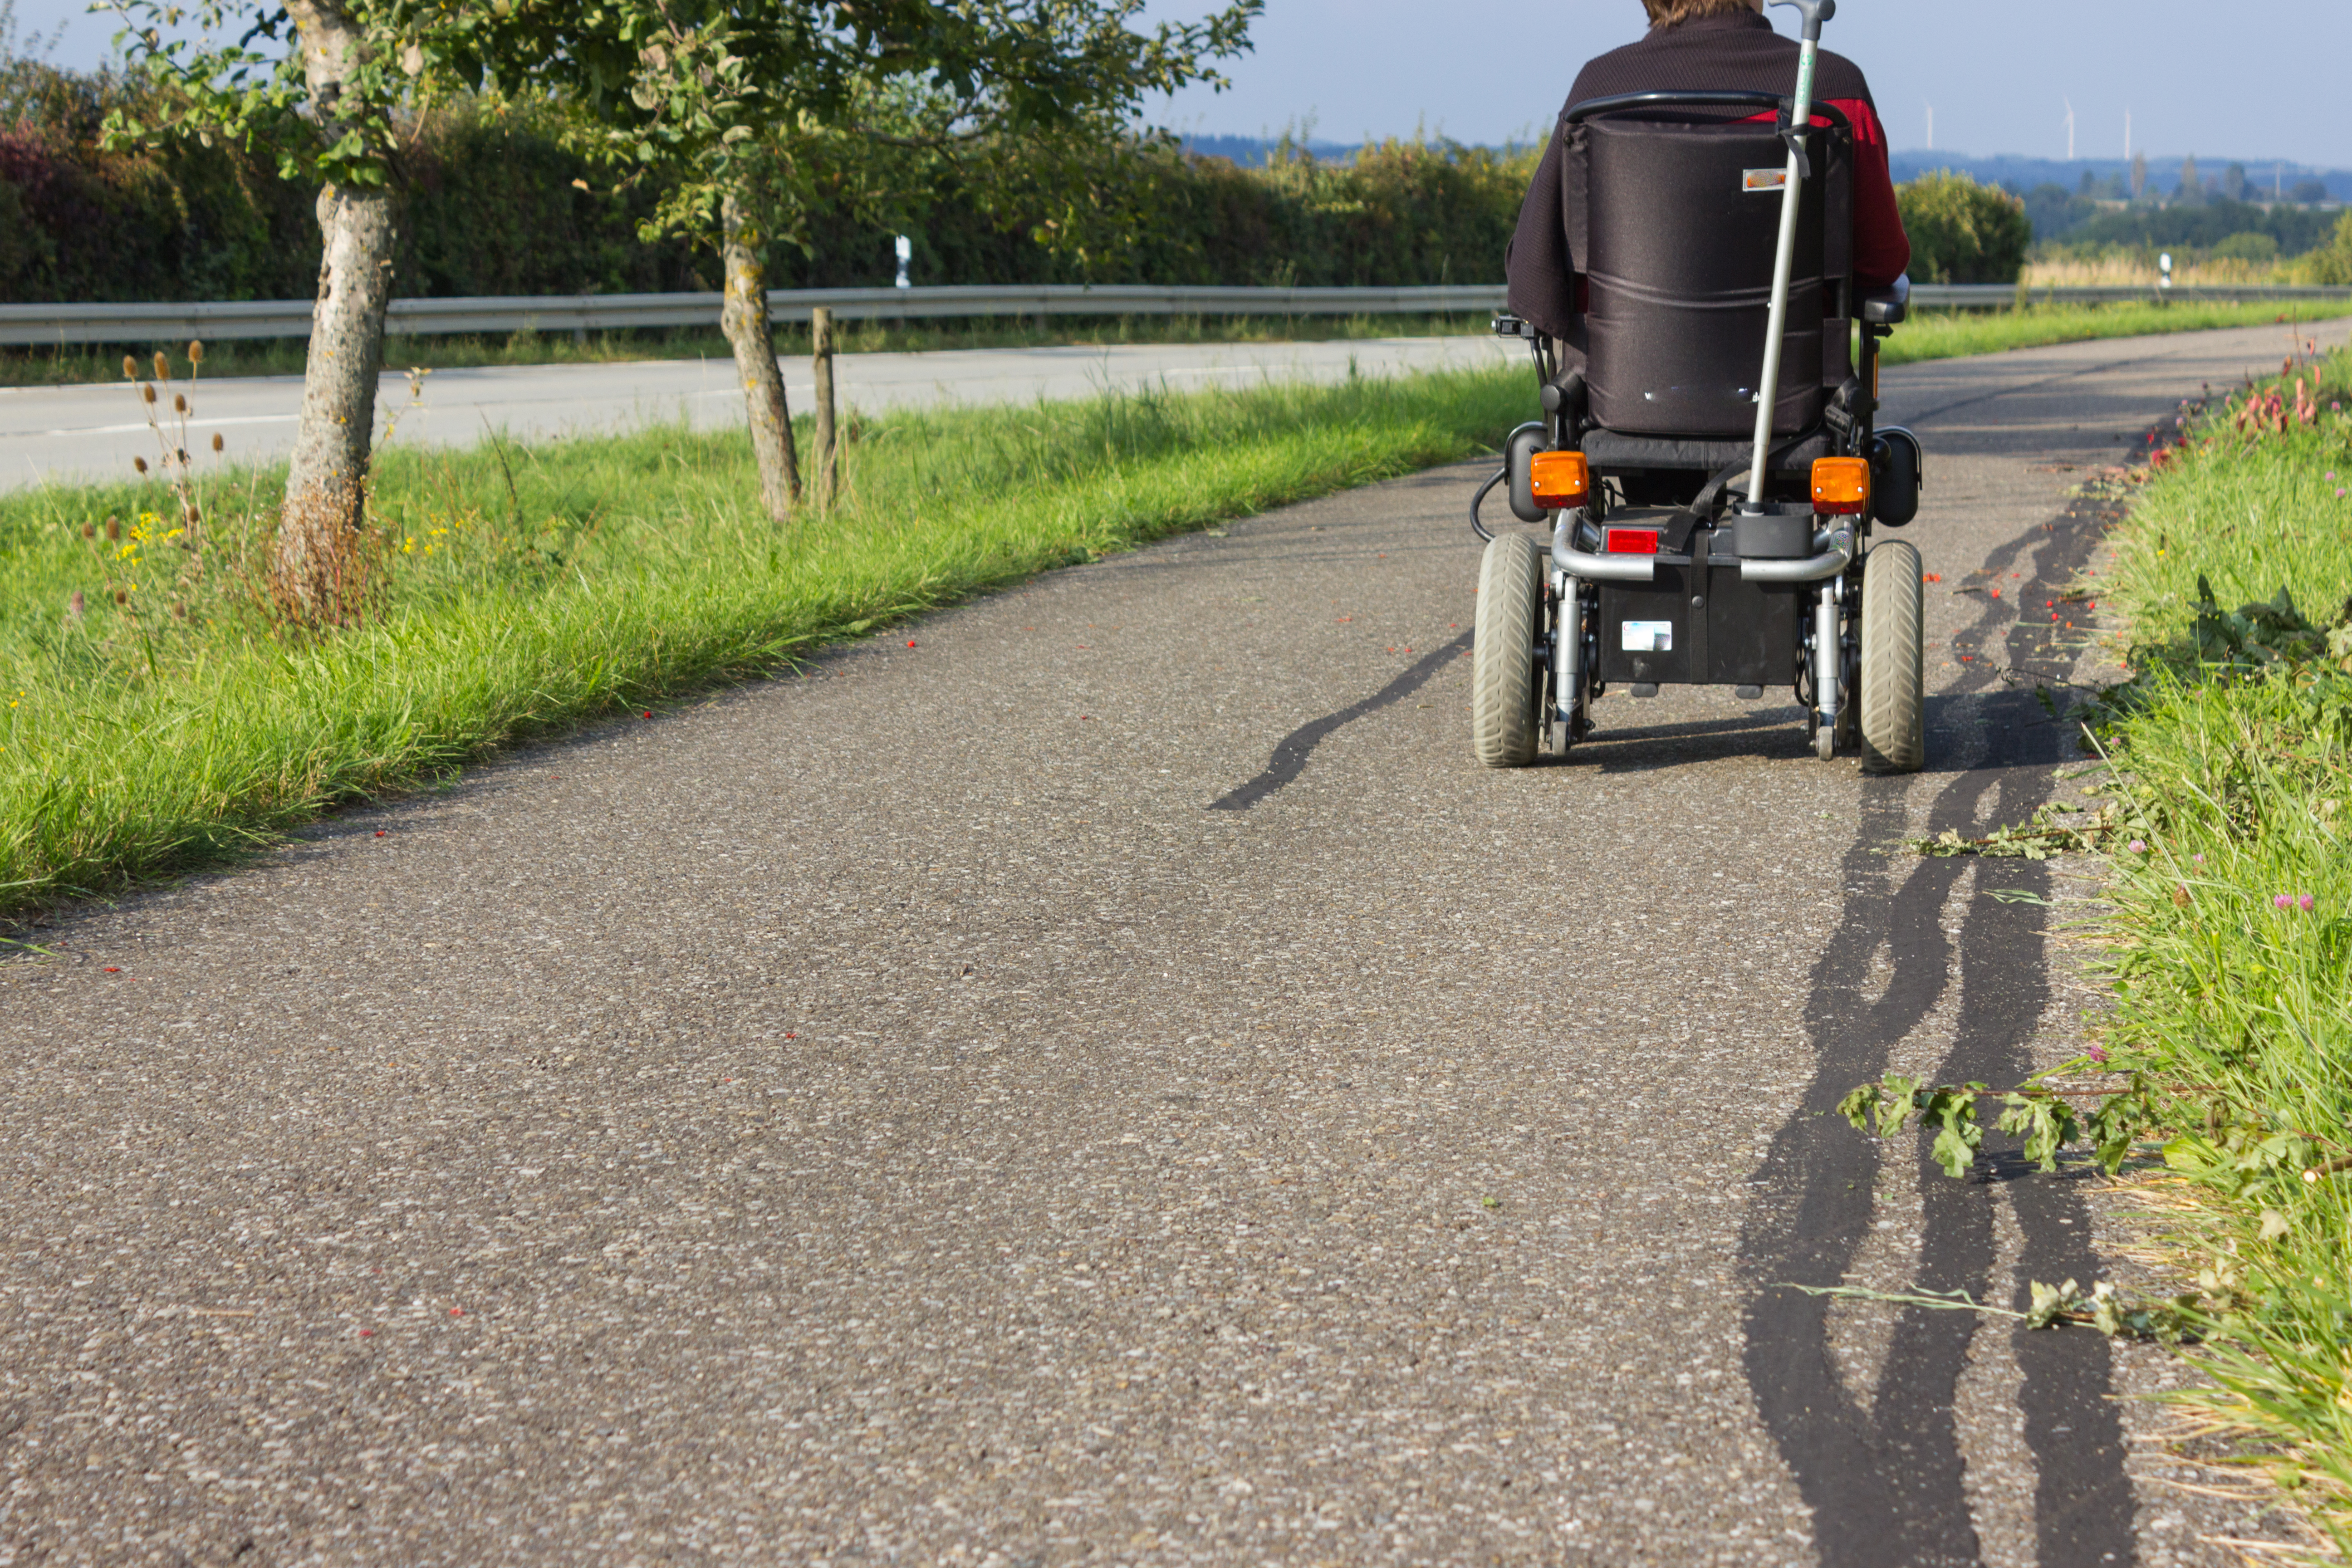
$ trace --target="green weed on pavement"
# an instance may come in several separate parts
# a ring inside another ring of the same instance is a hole
[[[196,549],[163,486],[60,490],[0,500],[0,911],[198,866],[272,837],[336,803],[384,795],[516,742],[782,667],[817,646],[1038,573],[1213,522],[1429,466],[1489,447],[1529,405],[1527,369],[1496,370],[1180,395],[1148,393],[1022,408],[902,415],[850,423],[846,499],[780,531],[761,519],[746,437],[672,428],[522,447],[500,441],[457,452],[386,450],[377,472],[380,607],[361,627],[310,638],[274,631],[251,589],[274,474],[226,471],[201,482]]]

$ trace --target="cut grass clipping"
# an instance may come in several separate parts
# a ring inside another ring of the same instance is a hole
[[[256,525],[279,482],[275,473],[224,471],[201,482],[197,551],[173,496],[161,485],[31,493],[0,503],[0,912],[198,866],[263,842],[337,803],[383,795],[516,742],[780,667],[814,647],[1025,576],[1213,522],[1417,469],[1487,447],[1528,405],[1529,373],[1516,362],[1497,370],[1181,395],[1139,394],[1013,409],[898,415],[851,426],[845,500],[781,531],[762,519],[747,439],[675,428],[523,447],[499,442],[460,452],[386,450],[378,468],[382,608],[362,626],[309,638],[274,633],[254,600]],[[203,449],[201,418],[168,443]]]
[[[2185,441],[2163,453],[2120,537],[2116,595],[2131,616],[2136,680],[2113,695],[2102,735],[2118,763],[2120,790],[2147,829],[2114,850],[2115,971],[2120,1007],[2107,1041],[2110,1070],[2137,1073],[2156,1093],[2171,1210],[2210,1329],[2199,1357],[2218,1385],[2200,1396],[2234,1427],[2326,1534],[2337,1560],[2352,1554],[2352,357],[2341,354],[2208,410],[2184,410]]]

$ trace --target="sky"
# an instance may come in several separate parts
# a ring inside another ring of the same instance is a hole
[[[1977,155],[2066,156],[2066,100],[2073,100],[2078,157],[2122,157],[2126,111],[2132,116],[2132,144],[2158,161],[2193,153],[2202,163],[2284,160],[2322,167],[2352,167],[2352,117],[2342,110],[2341,86],[2352,49],[2352,7],[2343,0],[2261,0],[2242,8],[2168,0],[1843,0],[1822,41],[1863,67],[1895,148],[1927,148],[1927,106],[1934,106],[1933,148]],[[1342,142],[1427,131],[1476,144],[1547,132],[1584,59],[1640,37],[1646,24],[1640,0],[1267,0],[1251,53],[1225,68],[1234,86],[1223,95],[1191,89],[1166,104],[1162,121],[1185,133],[1254,135],[1312,119],[1317,138]],[[1150,0],[1152,20],[1194,20],[1213,9],[1209,0]],[[1781,31],[1794,35],[1794,11],[1769,12]]]
[[[1927,109],[1934,107],[1933,148],[1974,155],[2065,156],[2067,100],[2075,112],[2075,148],[2080,157],[2121,157],[2128,111],[2134,145],[2159,162],[2194,153],[2204,164],[2282,159],[2318,167],[2352,167],[2352,121],[2336,98],[2352,47],[2352,7],[2343,0],[2261,0],[2242,9],[2177,0],[1845,0],[1824,41],[1863,65],[1896,149],[1928,148]],[[1639,0],[1267,0],[1251,54],[1229,65],[1230,92],[1191,90],[1156,105],[1151,118],[1183,132],[1253,135],[1311,122],[1317,138],[1345,142],[1425,131],[1480,144],[1546,133],[1582,60],[1640,37],[1645,23]],[[17,23],[26,36],[66,26],[52,60],[88,69],[107,58],[115,19],[84,15],[84,0],[16,0]],[[1149,0],[1151,20],[1197,19],[1212,0]],[[1782,31],[1792,31],[1793,11],[1771,12]]]

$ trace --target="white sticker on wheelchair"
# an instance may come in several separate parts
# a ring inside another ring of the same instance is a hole
[[[1749,169],[1743,172],[1743,190],[1749,193],[1782,191],[1786,188],[1787,175],[1785,168]]]
[[[1622,624],[1622,651],[1659,652],[1672,652],[1674,623],[1667,621],[1627,621]]]

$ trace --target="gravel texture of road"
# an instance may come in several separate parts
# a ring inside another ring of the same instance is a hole
[[[1479,1563],[2172,1564],[2224,1561],[2200,1536],[2257,1527],[2179,1491],[2127,1441],[2165,1423],[2126,1394],[2175,1375],[2157,1352],[1954,1313],[1803,1297],[1788,1282],[1953,1289],[2007,1302],[2032,1279],[2098,1278],[2110,1222],[2084,1181],[2032,1177],[1999,1153],[1958,1184],[1820,1113],[1882,1068],[2000,1079],[2071,1055],[2089,997],[2053,933],[2047,868],[1891,854],[1905,835],[2021,817],[2082,760],[2035,694],[2087,656],[2042,604],[2097,564],[2098,514],[2069,496],[2199,391],[2282,358],[2285,328],[2071,346],[1889,372],[1887,412],[1926,440],[1930,707],[1929,771],[1889,780],[1813,760],[1790,700],[1688,689],[1600,702],[1595,739],[1528,771],[1480,771],[1467,742],[1473,465],[1439,469],[1072,570],[825,655],[805,672],[514,755],[429,795],[340,816],[246,868],[60,915],[0,970],[0,1563]]]
[[[1261,379],[1336,381],[1353,374],[1373,374],[1491,364],[1507,354],[1509,346],[1489,335],[1292,342],[1104,345],[919,353],[863,353],[836,356],[836,395],[845,406],[868,410],[1066,399],[1162,385],[1180,391],[1245,385]],[[400,369],[398,340],[390,343],[377,405],[378,438],[426,446],[469,446],[492,431],[519,439],[609,432],[667,420],[705,428],[740,426],[745,417],[740,384],[730,360],[714,359],[442,369],[413,380]],[[0,388],[0,489],[129,478],[130,453],[148,430],[134,386],[124,384]],[[209,379],[186,387],[194,412],[189,428],[205,440],[217,430],[236,461],[278,461],[290,451],[302,399],[302,377],[275,376]],[[782,361],[791,408],[808,413],[814,390],[805,358]]]

